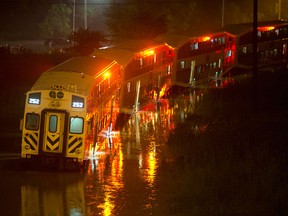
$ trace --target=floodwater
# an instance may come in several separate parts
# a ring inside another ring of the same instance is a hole
[[[170,133],[175,127],[178,122],[184,121],[186,113],[195,107],[195,103],[199,98],[199,94],[191,93],[172,101],[163,100],[158,104],[152,104],[145,110],[133,115],[123,129],[110,138],[102,138],[101,144],[102,146],[95,156],[91,157],[87,170],[81,173],[77,172],[23,171],[4,170],[0,171],[0,188],[1,194],[0,211],[0,215],[10,216],[43,216],[58,216],[62,215],[73,216],[88,216],[101,215],[105,216],[124,215],[136,215],[140,216],[155,215],[166,215],[162,211],[166,206],[159,206],[159,194],[161,190],[158,179],[160,174],[159,167],[165,153],[166,143]]]

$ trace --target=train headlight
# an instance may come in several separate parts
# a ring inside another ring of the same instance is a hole
[[[60,91],[58,92],[57,93],[57,98],[62,99],[64,97],[64,93]]]
[[[49,93],[49,97],[52,98],[56,98],[56,92],[54,91],[50,91]]]

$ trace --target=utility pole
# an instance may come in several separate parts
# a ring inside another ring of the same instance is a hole
[[[255,112],[257,112],[258,108],[258,95],[257,97],[258,91],[258,77],[257,79],[258,73],[258,60],[257,49],[258,31],[258,0],[254,0],[253,11],[253,70],[253,104],[254,102],[253,107]]]
[[[84,23],[85,29],[89,28],[87,26],[87,0],[84,0]]]
[[[73,32],[75,32],[75,28],[76,14],[76,0],[73,0],[73,29],[72,27]]]
[[[278,5],[278,20],[281,20],[281,0],[279,0]]]
[[[224,25],[224,20],[225,6],[225,0],[222,0],[222,25],[221,25],[223,29]]]

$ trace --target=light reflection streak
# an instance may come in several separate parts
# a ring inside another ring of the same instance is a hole
[[[114,134],[113,141],[113,146],[111,140],[107,140],[103,145],[111,147],[108,150],[106,147],[106,154],[100,156],[97,166],[97,169],[99,173],[98,177],[102,185],[103,201],[105,202],[99,204],[98,207],[104,213],[101,215],[108,216],[113,215],[113,211],[115,207],[116,203],[115,196],[115,192],[116,194],[124,187],[123,182],[123,155],[121,143],[119,141],[119,133]],[[108,141],[108,146],[107,144]]]
[[[158,205],[156,199],[158,191],[156,182],[159,165],[159,155],[164,146],[160,145],[166,141],[170,133],[174,129],[176,124],[183,121],[187,116],[187,112],[191,112],[197,105],[195,100],[199,99],[199,95],[194,92],[191,92],[182,98],[173,101],[161,100],[161,106],[156,106],[151,110],[147,109],[136,113],[131,117],[123,130],[114,136],[110,141],[106,139],[104,143],[105,148],[99,148],[102,152],[97,152],[94,164],[90,166],[90,175],[97,173],[98,182],[92,182],[93,193],[90,197],[95,197],[94,203],[89,202],[96,207],[98,215],[100,209],[100,215],[109,216],[118,214],[117,209],[122,208],[129,199],[130,194],[126,194],[138,187],[138,184],[145,187],[138,191],[143,194],[135,195],[143,200],[134,202],[139,203],[149,212]]]

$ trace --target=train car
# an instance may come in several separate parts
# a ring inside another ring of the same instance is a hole
[[[43,73],[30,90],[26,94],[25,111],[22,126],[22,138],[21,157],[29,159],[47,158],[45,160],[51,160],[65,164],[67,162],[73,164],[82,164],[86,159],[87,153],[95,145],[99,131],[108,126],[117,117],[113,115],[113,109],[116,109],[117,100],[119,99],[119,91],[121,80],[120,73],[121,69],[119,64],[116,61],[107,59],[87,56],[88,57],[74,57],[59,65]]]
[[[122,113],[131,113],[136,112],[141,109],[146,105],[157,100],[165,94],[168,88],[172,86],[172,70],[174,54],[174,49],[166,43],[149,40],[132,40],[134,41],[125,42],[103,50],[97,50],[92,53],[91,56],[95,56],[113,59],[117,61],[121,65],[122,71],[121,76],[122,80],[121,84],[120,111]]]
[[[276,70],[282,68],[287,68],[287,56],[288,34],[288,21],[278,20],[276,21],[272,21],[258,22],[257,26],[258,30],[257,35],[258,35],[257,42],[258,69],[263,70]],[[224,30],[232,34],[236,37],[236,44],[235,61],[233,67],[237,70],[242,70],[240,69],[251,71],[253,67],[253,23],[244,23],[242,24],[237,24],[226,26]]]
[[[173,72],[173,84],[179,86],[187,87],[190,86],[194,86],[206,81],[218,79],[223,76],[234,64],[235,42],[235,37],[227,32],[219,32],[215,33],[205,34],[198,36],[190,36],[168,35],[159,36],[159,40],[165,40],[170,45],[175,48],[175,52]]]

